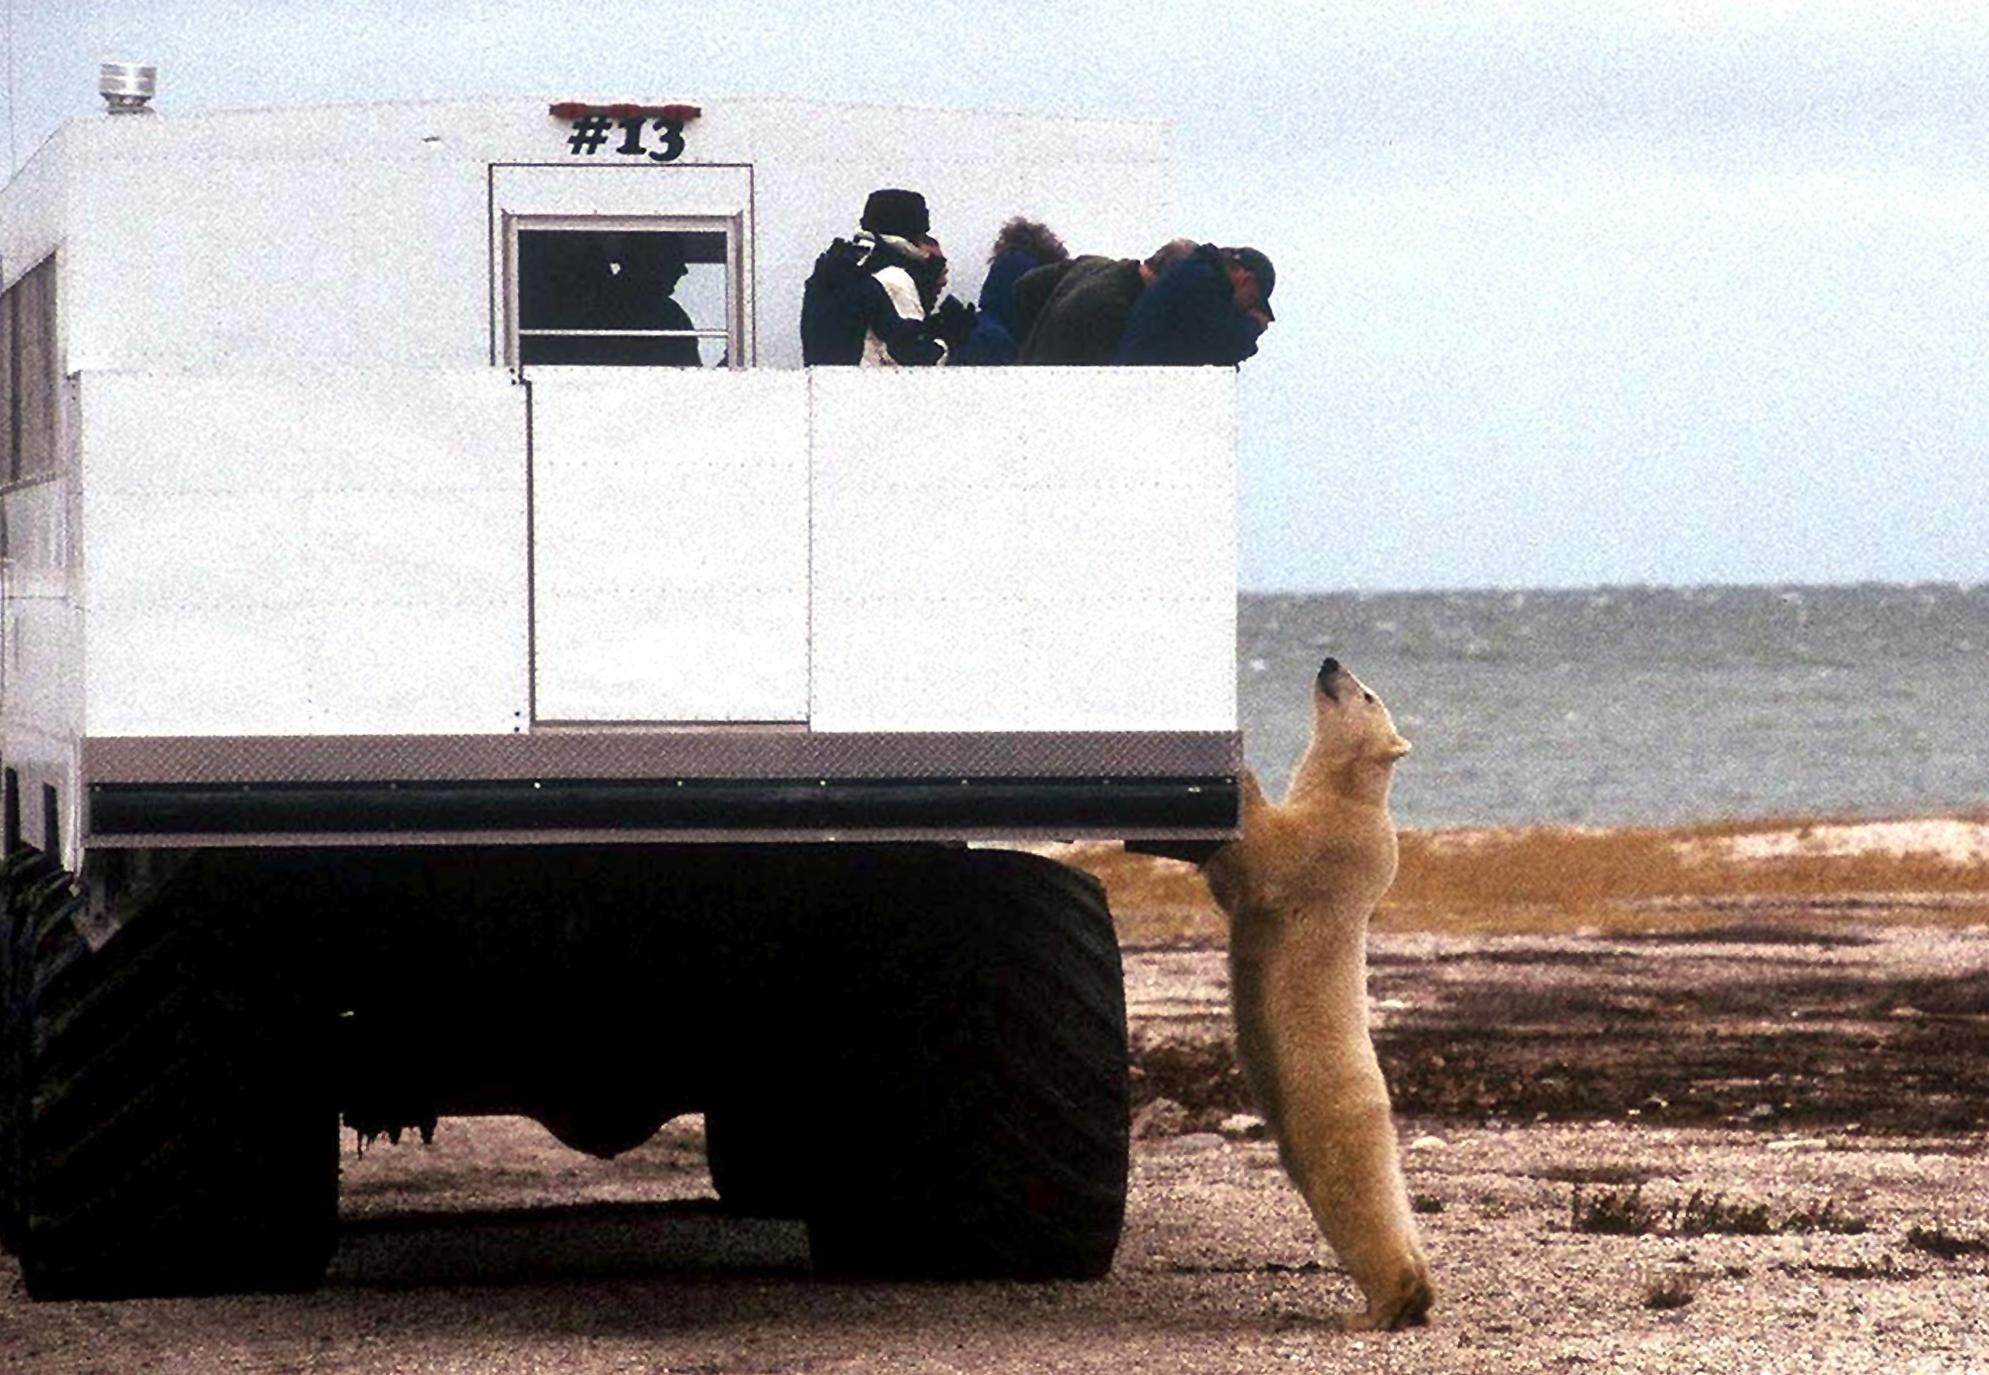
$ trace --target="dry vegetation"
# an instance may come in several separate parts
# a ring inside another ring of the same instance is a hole
[[[1778,830],[1802,834],[1827,822],[1812,819],[1713,823],[1671,828],[1589,829],[1551,826],[1503,830],[1402,832],[1400,872],[1375,918],[1376,930],[1479,934],[1552,934],[1700,929],[1732,921],[1736,910],[1773,917],[1777,903],[1801,909],[1802,917],[1845,916],[1949,925],[1989,922],[1989,865],[1934,850],[1741,858],[1722,851],[1719,841]],[[1131,854],[1110,843],[1055,847],[1059,857],[1095,873],[1107,886],[1127,944],[1137,946],[1220,942],[1224,925],[1193,865]]]
[[[1628,1189],[1606,1189],[1589,1193],[1577,1186],[1570,1200],[1570,1227],[1574,1232],[1609,1235],[1664,1235],[1682,1237],[1721,1235],[1753,1236],[1827,1234],[1860,1235],[1868,1230],[1867,1221],[1844,1211],[1833,1198],[1813,1199],[1777,1217],[1766,1202],[1730,1199],[1723,1194],[1696,1189],[1667,1203],[1648,1200],[1640,1183]]]
[[[1914,1226],[1909,1230],[1906,1240],[1911,1247],[1950,1261],[1974,1256],[1989,1257],[1989,1237],[1974,1237],[1951,1232],[1941,1225],[1937,1224],[1931,1227]]]
[[[1929,852],[1805,855],[1767,859],[1732,859],[1710,841],[1780,830],[1802,833],[1817,821],[1705,823],[1688,827],[1593,830],[1547,827],[1472,833],[1409,832],[1402,835],[1402,864],[1397,880],[1376,919],[1379,929],[1561,933],[1580,926],[1645,929],[1705,925],[1730,919],[1734,906],[1781,898],[1808,907],[1895,905],[1935,921],[1982,921],[1989,898],[1989,867]],[[1979,901],[1915,905],[1898,902],[1909,898],[1962,897]]]
[[[1658,1311],[1676,1310],[1689,1305],[1698,1294],[1699,1278],[1687,1272],[1671,1272],[1648,1282],[1644,1287],[1642,1301],[1645,1308]]]

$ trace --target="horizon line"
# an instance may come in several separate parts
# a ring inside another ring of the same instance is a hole
[[[1238,586],[1238,597],[1346,595],[1350,596],[1470,593],[1529,594],[1653,591],[1784,591],[1886,589],[1945,589],[1969,593],[1989,588],[1989,576],[1977,579],[1931,578],[1897,580],[1866,578],[1841,581],[1791,579],[1759,582],[1720,581],[1654,582],[1648,580],[1554,584],[1443,584],[1388,586]]]

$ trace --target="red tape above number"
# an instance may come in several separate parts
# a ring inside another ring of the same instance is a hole
[[[624,102],[605,104],[564,101],[549,105],[549,113],[556,118],[569,120],[590,117],[605,117],[613,119],[654,117],[680,123],[697,119],[701,113],[700,107],[681,103],[659,104],[641,104]]]

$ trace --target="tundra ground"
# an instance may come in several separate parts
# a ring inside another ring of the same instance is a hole
[[[1613,921],[1472,920],[1445,930],[1382,930],[1371,951],[1378,1046],[1398,1104],[1408,1178],[1442,1291],[1432,1328],[1391,1337],[1342,1333],[1331,1318],[1357,1302],[1248,1117],[1229,1051],[1224,956],[1205,926],[1142,917],[1124,891],[1138,1138],[1127,1232],[1112,1276],[1092,1285],[853,1285],[812,1279],[800,1227],[727,1218],[711,1202],[697,1119],[681,1119],[638,1150],[607,1164],[568,1152],[522,1119],[444,1120],[436,1144],[346,1150],[342,1242],[326,1288],[296,1297],[63,1305],[28,1304],[11,1260],[0,1260],[0,1371],[90,1371],[1237,1371],[1241,1370],[1989,1372],[1989,910],[1961,884],[1944,893],[1640,896]]]

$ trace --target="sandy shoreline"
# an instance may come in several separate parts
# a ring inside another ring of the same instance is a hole
[[[1806,824],[1748,831],[1697,843],[1740,860],[1760,860],[1795,856],[1836,857],[1878,854],[1893,856],[1922,855],[1957,865],[1978,865],[1989,861],[1989,822],[1957,817],[1930,817],[1895,821]]]

